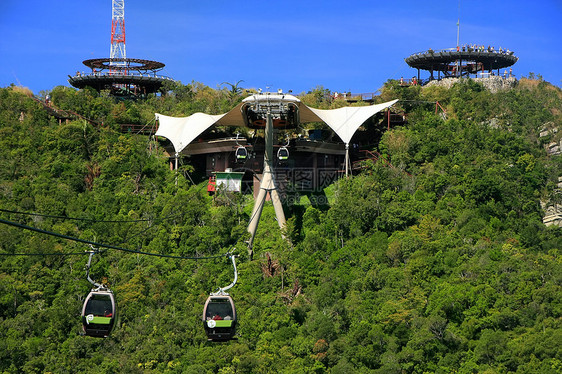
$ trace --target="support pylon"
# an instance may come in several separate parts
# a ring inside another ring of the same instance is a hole
[[[251,236],[248,243],[248,251],[251,259],[253,253],[252,249],[259,221],[268,192],[274,207],[279,227],[282,229],[286,226],[286,221],[283,209],[277,188],[273,171],[273,121],[271,113],[268,111],[266,118],[265,137],[265,149],[263,175],[260,185],[260,190],[256,199],[247,229]]]

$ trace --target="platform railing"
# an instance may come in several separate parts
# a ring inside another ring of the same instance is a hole
[[[335,91],[332,95],[333,100],[334,99],[342,99],[348,101],[371,101],[375,99],[378,95],[378,93],[377,92],[365,93],[353,93],[349,92],[345,93],[336,93]]]
[[[125,74],[121,74],[113,72],[89,72],[91,73],[78,72],[73,77],[98,77],[109,76],[113,77],[118,76],[131,76],[142,77],[155,78],[169,80],[174,80],[171,78],[166,76],[153,74],[149,73],[133,72],[129,71]]]
[[[494,53],[506,55],[512,55],[515,53],[507,49],[500,48],[496,49],[495,47],[489,47],[474,45],[464,45],[459,47],[434,50],[430,48],[430,49],[424,51],[413,53],[411,56],[442,53],[445,52],[449,53],[452,52],[473,52],[490,53]]]

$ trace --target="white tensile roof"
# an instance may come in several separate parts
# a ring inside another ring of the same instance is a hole
[[[302,103],[298,98],[292,95],[267,93],[252,95],[246,98],[238,105],[227,113],[218,115],[210,115],[202,113],[196,113],[186,117],[171,117],[156,113],[156,117],[159,121],[159,128],[155,135],[168,138],[172,143],[176,152],[180,152],[207,129],[213,125],[232,126],[245,126],[245,122],[242,116],[241,106],[249,102],[276,103],[274,102],[293,103],[299,107],[300,122],[324,122],[339,136],[344,143],[349,144],[353,135],[364,122],[377,113],[391,106],[399,100],[394,100],[380,104],[358,107],[345,107],[327,110],[311,108]]]
[[[187,117],[171,117],[156,113],[156,117],[159,121],[159,127],[155,135],[165,137],[171,141],[176,152],[179,153],[208,128],[214,124],[226,114],[218,115],[210,115],[202,113],[196,113]]]
[[[317,118],[306,122],[325,122],[341,139],[344,143],[349,144],[352,137],[359,127],[375,114],[391,106],[399,100],[394,100],[380,104],[358,107],[344,107],[336,109],[331,109],[327,110],[311,108],[301,105],[300,112],[301,122],[304,122],[303,118],[307,110],[311,111]]]

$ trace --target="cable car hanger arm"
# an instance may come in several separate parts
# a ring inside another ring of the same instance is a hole
[[[225,291],[229,290],[231,288],[236,284],[237,280],[237,270],[236,266],[235,259],[238,255],[229,254],[229,256],[232,260],[232,262],[234,269],[234,279],[232,283],[225,287],[221,288],[215,293],[211,293],[211,295],[215,296],[222,295],[228,295]]]
[[[101,252],[97,249],[96,249],[91,245],[90,244],[91,250],[89,251],[89,258],[87,263],[85,267],[86,271],[87,280],[98,289],[104,289],[108,288],[104,285],[98,283],[91,279],[90,274],[91,260],[92,262],[93,255]]]

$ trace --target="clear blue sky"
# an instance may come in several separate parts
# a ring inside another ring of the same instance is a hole
[[[411,77],[417,73],[403,61],[410,54],[430,48],[436,49],[456,47],[458,1],[395,1],[317,0],[255,1],[125,0],[125,17],[127,57],[156,60],[167,64],[162,73],[184,83],[196,81],[214,88],[224,82],[245,81],[239,85],[246,88],[282,89],[300,93],[320,85],[332,91],[361,93],[374,92],[389,78]],[[13,83],[28,87],[35,93],[62,85],[69,86],[67,75],[90,70],[81,63],[84,59],[110,57],[111,0],[58,0],[46,1],[0,0],[0,88]],[[460,42],[490,45],[512,49],[520,59],[512,68],[516,75],[540,74],[548,81],[558,86],[562,86],[562,0],[467,1],[460,2]]]

